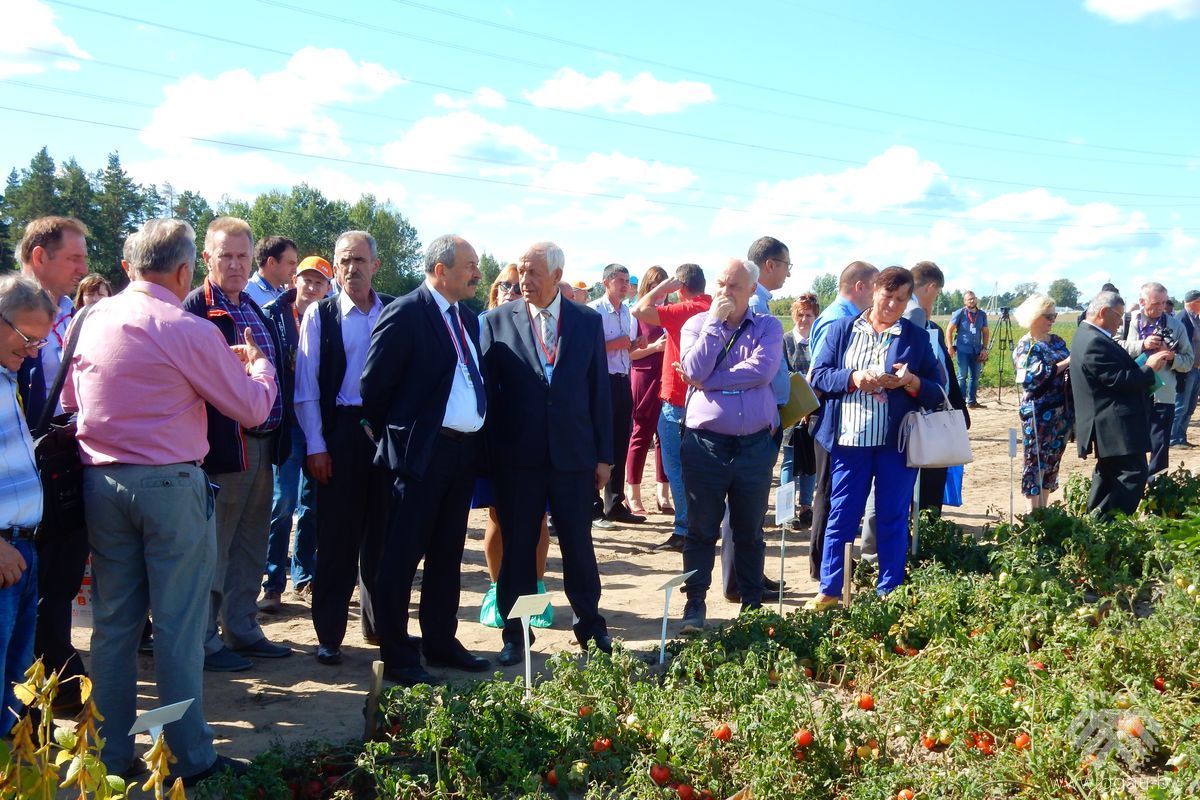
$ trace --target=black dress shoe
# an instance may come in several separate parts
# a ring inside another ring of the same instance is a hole
[[[594,641],[598,650],[604,653],[611,655],[613,648],[612,638],[609,634],[605,633],[590,638],[581,642],[580,645],[586,652],[588,649],[588,641]]]
[[[771,589],[764,587],[760,598],[760,602],[778,601],[781,592],[775,589]],[[725,592],[725,599],[730,602],[736,603],[740,603],[742,599],[739,591],[735,590],[730,592]]]
[[[682,552],[684,547],[685,538],[676,534],[672,534],[666,541],[651,548],[657,551],[667,551]]]
[[[777,592],[782,588],[786,588],[786,582],[782,583],[771,579],[768,577],[764,576],[763,581],[764,590],[769,590]]]
[[[223,773],[227,770],[238,776],[245,774],[249,766],[248,762],[219,755],[212,765],[198,773],[183,778],[183,784],[187,789],[210,777]]]
[[[486,658],[471,653],[461,646],[447,653],[439,654],[425,653],[425,660],[429,666],[456,669],[472,672],[484,672],[490,668],[491,662]]]
[[[504,645],[498,657],[499,664],[506,666],[511,666],[517,664],[522,663],[525,657],[525,653],[523,644],[516,642],[507,642]]]
[[[342,663],[343,658],[340,648],[321,645],[318,649],[316,657],[319,663],[327,665],[337,665]]]
[[[433,675],[419,665],[406,667],[385,668],[383,678],[389,682],[410,687],[422,684],[437,685],[441,682]]]
[[[643,524],[646,520],[646,516],[635,514],[623,505],[615,507],[612,511],[605,515],[605,518],[612,522],[627,524]]]

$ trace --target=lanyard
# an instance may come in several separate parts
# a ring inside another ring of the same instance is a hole
[[[556,322],[556,341],[553,353],[547,348],[541,334],[540,327],[540,323],[536,322],[531,311],[528,303],[526,303],[527,314],[529,315],[531,326],[536,340],[549,366],[554,366],[558,350],[561,343],[561,312]]]
[[[459,362],[463,367],[467,367],[467,356],[459,345],[459,341],[444,314],[443,313],[442,318],[449,334]],[[467,340],[464,327],[460,315],[456,314],[459,328],[462,333],[462,342]]]
[[[965,309],[968,320],[970,325],[974,327],[975,321],[975,317],[977,312],[970,309]]]
[[[75,313],[75,309],[73,309],[65,315],[58,318],[53,325],[52,330],[58,345],[61,353],[64,342],[63,336],[60,331],[60,327],[68,327]]]
[[[297,331],[299,331],[301,326],[301,319],[298,311],[298,307],[294,304],[292,306],[292,312],[294,321]]]

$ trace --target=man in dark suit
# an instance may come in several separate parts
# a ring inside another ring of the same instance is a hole
[[[495,484],[497,513],[504,536],[498,591],[498,607],[506,617],[518,596],[536,593],[535,550],[547,504],[555,522],[563,563],[564,586],[577,621],[573,631],[583,647],[592,639],[603,652],[612,648],[605,621],[598,611],[600,580],[591,535],[593,495],[607,484],[613,460],[612,413],[603,330],[600,316],[593,310],[563,298],[558,289],[565,260],[562,250],[549,241],[532,245],[517,264],[522,297],[486,313],[481,332],[484,372],[488,377],[488,443]],[[520,662],[525,656],[520,622],[508,620],[503,632],[504,645],[498,661],[506,666]]]
[[[1123,321],[1125,301],[1114,292],[1102,291],[1092,301],[1087,311],[1085,323],[1079,326],[1072,344],[1070,379],[1076,414],[1077,443],[1080,456],[1085,458],[1094,448],[1097,460],[1087,507],[1089,512],[1105,516],[1134,513],[1141,499],[1148,477],[1147,453],[1151,445],[1149,424],[1150,392],[1155,383],[1154,370],[1167,364],[1174,355],[1170,350],[1155,351],[1141,367],[1114,338]]]
[[[378,437],[376,465],[387,469],[394,480],[389,527],[383,546],[375,598],[376,626],[386,678],[401,684],[436,683],[437,679],[423,668],[416,644],[407,631],[412,582],[420,560],[425,559],[419,616],[424,654],[429,665],[486,671],[491,662],[468,652],[456,638],[462,556],[473,488],[481,453],[479,432],[483,428],[487,405],[483,375],[479,369],[478,318],[460,302],[474,296],[481,277],[475,250],[461,237],[449,235],[434,239],[425,252],[426,283],[387,307],[374,331],[361,383],[364,417]]]

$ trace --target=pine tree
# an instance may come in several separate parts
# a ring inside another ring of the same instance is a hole
[[[144,197],[140,187],[130,179],[121,166],[118,153],[109,154],[106,168],[95,175],[99,189],[96,196],[96,222],[92,230],[95,256],[92,266],[93,270],[102,274],[116,285],[124,284],[126,279],[120,263],[124,242],[128,235],[134,231],[143,218]]]

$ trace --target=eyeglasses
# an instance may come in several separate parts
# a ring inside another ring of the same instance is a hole
[[[0,315],[0,320],[3,320],[21,338],[26,349],[40,350],[48,344],[48,338],[37,339],[33,339],[29,337],[19,329],[6,317]]]
[[[792,266],[792,261],[784,261],[781,259],[774,258],[770,260],[783,265],[789,270]]]
[[[500,282],[497,286],[501,293],[510,293],[519,292],[519,283],[510,282],[504,281],[506,282]]]
[[[1046,319],[1052,322],[1055,321],[1058,315],[1057,312],[1051,312],[1043,315]]]

